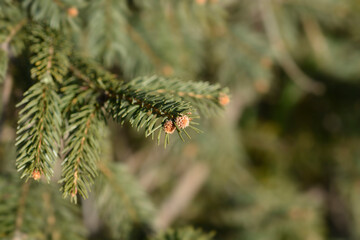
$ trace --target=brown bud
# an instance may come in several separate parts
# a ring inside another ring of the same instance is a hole
[[[230,99],[228,95],[224,93],[221,93],[219,96],[218,100],[220,105],[224,106],[227,105],[230,101]]]
[[[71,7],[67,9],[67,12],[68,16],[72,17],[76,17],[78,14],[79,13],[77,8],[75,7]]]
[[[177,126],[181,129],[183,129],[189,126],[190,120],[188,116],[186,115],[180,115],[182,116],[178,116],[175,121]]]
[[[165,132],[166,133],[170,134],[174,133],[174,132],[176,128],[176,127],[173,122],[172,120],[168,120],[164,123],[163,128]]]
[[[208,0],[196,0],[196,3],[200,5],[204,5],[207,1]]]
[[[41,174],[40,171],[36,170],[34,170],[32,174],[32,178],[35,180],[39,180],[41,178]]]

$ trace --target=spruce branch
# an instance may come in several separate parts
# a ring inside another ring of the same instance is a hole
[[[85,85],[82,81],[75,77],[68,77],[64,82],[60,90],[62,96],[61,100],[61,108],[64,119],[69,119],[71,114],[79,111],[82,106],[86,105],[91,102],[94,97],[99,96],[99,93],[95,89],[90,87],[87,83]]]
[[[56,158],[59,145],[61,122],[65,123],[65,140],[63,168],[61,178],[63,197],[71,196],[71,201],[77,202],[77,193],[86,198],[97,174],[97,168],[96,164],[100,158],[100,146],[99,141],[104,120],[103,111],[116,121],[123,123],[127,121],[136,129],[145,128],[145,137],[154,136],[157,130],[157,139],[159,143],[163,132],[165,136],[165,147],[169,140],[169,135],[176,130],[183,140],[182,132],[190,137],[185,128],[189,127],[199,132],[192,120],[197,117],[191,113],[195,110],[188,101],[204,108],[220,107],[219,98],[225,91],[218,86],[212,86],[207,83],[197,83],[189,82],[182,86],[180,80],[171,79],[167,83],[165,79],[154,77],[143,77],[141,81],[135,80],[129,83],[120,81],[112,74],[98,64],[75,55],[71,56],[72,64],[69,63],[69,46],[57,31],[43,25],[33,24],[31,31],[30,42],[31,62],[34,66],[31,71],[33,77],[40,81],[31,88],[20,105],[26,105],[20,113],[19,127],[17,144],[19,151],[17,165],[19,170],[23,171],[23,176],[32,177],[37,180],[44,174],[49,179],[52,174],[52,165]],[[55,81],[62,85],[61,90],[62,98],[61,105],[53,85]],[[52,122],[49,118],[52,113],[56,116]],[[48,130],[55,126],[55,132]],[[154,86],[152,88],[147,87],[146,83]]]
[[[65,147],[64,149],[65,159],[63,163],[62,178],[60,181],[63,185],[61,189],[63,192],[63,197],[65,198],[70,195],[72,201],[77,202],[77,192],[83,197],[87,199],[91,184],[92,185],[97,174],[96,162],[99,161],[100,155],[99,138],[100,140],[103,126],[103,117],[99,107],[93,102],[88,103],[90,104],[83,106],[78,112],[74,112],[70,115],[70,119],[65,134],[69,136],[65,140]]]
[[[192,110],[191,106],[187,102],[177,101],[170,98],[165,98],[161,96],[150,95],[145,91],[136,90],[130,87],[114,92],[110,92],[107,94],[108,98],[107,103],[107,110],[112,118],[122,123],[126,120],[130,122],[132,126],[138,129],[143,128],[145,129],[145,136],[147,137],[154,134],[159,129],[160,129],[167,119],[168,120],[175,121],[178,117],[190,113]]]
[[[61,113],[59,108],[60,100],[53,86],[49,84],[38,82],[31,87],[24,95],[24,99],[17,106],[24,106],[20,113],[18,125],[16,144],[18,151],[16,163],[18,171],[22,171],[21,177],[39,179],[43,175],[49,180],[53,173],[52,167],[54,162],[58,156],[58,150],[60,142]]]
[[[186,126],[190,126],[193,130],[200,131],[194,126],[195,124],[188,115],[193,111],[192,106],[186,101],[174,97],[170,95],[154,95],[152,90],[144,90],[135,88],[129,83],[118,81],[115,76],[111,74],[95,63],[90,61],[86,61],[81,58],[74,58],[73,64],[70,69],[76,77],[82,80],[99,93],[104,103],[104,106],[110,117],[123,124],[126,120],[138,130],[144,128],[146,137],[151,135],[154,139],[155,132],[158,131],[157,138],[158,142],[160,142],[161,135],[164,131],[161,130],[165,123],[170,120],[176,125],[176,120],[186,115],[189,122]],[[188,137],[189,135],[183,127],[177,126],[177,131],[183,140],[181,133],[185,133]],[[165,146],[169,141],[169,133],[165,132]],[[196,116],[191,116],[191,118],[196,118]]]
[[[208,116],[214,114],[219,110],[223,108],[223,106],[227,104],[229,100],[228,89],[220,87],[220,84],[212,85],[207,82],[181,81],[178,79],[169,79],[161,77],[155,76],[150,77],[139,77],[129,82],[129,85],[137,89],[150,90],[150,94],[159,95],[171,95],[179,98],[185,101],[190,102],[193,107],[201,113]],[[224,99],[227,98],[228,100]]]
[[[30,37],[31,44],[30,51],[32,54],[30,61],[34,66],[31,70],[32,78],[41,80],[49,78],[53,78],[60,83],[63,81],[63,77],[67,74],[69,63],[68,56],[70,53],[70,47],[66,40],[59,35],[57,31],[53,30],[48,27],[34,24],[31,28],[32,35]]]

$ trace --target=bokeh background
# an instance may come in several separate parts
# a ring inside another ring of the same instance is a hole
[[[110,129],[103,147],[104,157],[124,165],[148,195],[156,211],[151,221],[157,230],[188,225],[215,232],[215,239],[230,240],[283,240],[360,239],[360,6],[359,0],[213,0],[101,1],[63,1],[65,6],[74,6],[78,12],[48,10],[40,18],[56,25],[55,17],[83,53],[96,59],[113,72],[125,80],[141,75],[153,74],[218,83],[230,89],[231,100],[222,113],[210,119],[200,119],[202,134],[192,134],[192,139],[185,143],[173,137],[166,150],[127,125],[121,127],[109,121]],[[83,225],[89,239],[123,239],[120,216],[124,210],[119,203],[107,201],[112,193],[100,186],[100,208],[95,208],[95,196],[80,203]],[[11,98],[4,99],[1,111],[7,118],[2,120],[1,149],[0,154],[2,169],[12,168],[15,157],[14,143],[17,111],[14,106],[21,96],[22,84],[13,85]],[[34,1],[24,1],[24,5],[30,9]],[[135,232],[144,230],[144,226],[139,226]],[[133,234],[131,239],[142,239]]]

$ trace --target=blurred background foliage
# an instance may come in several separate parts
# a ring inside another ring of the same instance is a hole
[[[155,73],[165,76],[203,80],[228,86],[232,96],[224,115],[202,123],[202,133],[186,143],[173,139],[167,149],[162,149],[129,127],[120,127],[112,123],[103,148],[104,161],[112,162],[114,172],[125,177],[120,180],[110,174],[101,177],[112,179],[113,186],[100,180],[89,200],[81,202],[83,227],[78,227],[73,239],[141,239],[153,231],[189,225],[214,233],[214,239],[282,240],[360,239],[360,124],[360,50],[360,1],[356,0],[175,0],[142,1],[138,0],[54,0],[50,1],[26,0],[18,4],[36,21],[44,21],[67,34],[84,54],[99,61],[114,73],[126,80],[136,76]],[[10,96],[6,96],[6,84],[2,82],[1,133],[0,158],[2,172],[14,168],[16,113],[14,106],[29,83],[24,80],[30,77],[27,73],[16,72]],[[21,60],[27,56],[22,50],[23,46],[15,37],[10,50],[12,64],[25,70],[29,67]],[[212,235],[205,235],[188,228],[180,237],[172,231],[154,239],[210,239]],[[0,201],[12,201],[6,193],[23,191],[15,177],[11,183],[0,181]],[[2,16],[12,11],[10,23],[17,23],[23,13],[11,8],[13,1],[6,0],[0,4]],[[117,199],[116,186],[133,189],[142,188],[145,192],[132,190],[126,202]],[[37,202],[36,197],[49,202],[46,192],[35,194],[41,187],[31,182],[30,189],[34,188],[28,204]],[[4,42],[11,28],[4,23],[1,27],[0,42]],[[139,211],[136,215],[153,227],[133,218],[132,208]],[[80,223],[78,211],[71,220]],[[137,202],[145,194],[149,196],[149,200]],[[0,219],[5,221],[9,217],[1,214]]]

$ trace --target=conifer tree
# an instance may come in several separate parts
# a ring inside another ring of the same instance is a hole
[[[32,204],[37,190],[41,196],[40,185],[29,180],[55,182],[54,173],[59,172],[58,182],[64,199],[69,198],[71,202],[77,203],[79,195],[86,200],[95,182],[100,181],[101,186],[97,192],[101,212],[111,215],[113,208],[120,208],[124,213],[122,219],[110,218],[110,225],[114,230],[114,237],[127,238],[134,224],[149,225],[151,221],[150,214],[152,206],[135,181],[119,163],[115,165],[102,159],[102,145],[106,126],[109,121],[128,124],[160,143],[169,144],[170,136],[175,133],[185,142],[184,136],[191,138],[189,129],[201,132],[195,125],[200,113],[207,117],[221,109],[224,104],[221,98],[229,98],[227,90],[218,85],[205,82],[184,81],[179,78],[160,76],[145,70],[149,64],[139,61],[143,56],[131,56],[137,52],[130,49],[143,48],[138,54],[153,54],[151,48],[135,27],[139,27],[132,18],[141,17],[136,12],[134,3],[122,1],[92,1],[87,2],[75,1],[9,1],[0,2],[2,51],[1,77],[3,81],[13,81],[15,72],[23,72],[22,78],[24,93],[21,101],[17,104],[18,118],[16,137],[16,168],[24,182],[22,187],[16,179],[13,187],[22,188],[19,198],[18,215],[15,221],[10,219],[5,222],[1,235],[7,237],[21,238],[26,235],[32,238],[49,236],[62,239],[69,229],[57,229],[53,219],[48,221],[52,229],[42,235],[42,227],[23,222],[22,215],[28,204]],[[54,218],[58,208],[52,200],[52,193],[43,191],[44,209],[49,218]],[[81,228],[74,230],[74,237],[81,237]],[[123,73],[115,74],[108,70],[111,66],[119,68],[113,71]],[[17,64],[18,58],[24,61],[24,67]],[[120,26],[118,30],[108,28],[112,25]],[[56,170],[57,161],[62,164]],[[3,214],[11,214],[11,208]],[[168,65],[163,69],[172,69]],[[97,179],[100,172],[102,179]],[[160,61],[155,57],[156,64]],[[136,8],[146,8],[140,5]]]
[[[359,136],[358,94],[360,73],[357,63],[360,58],[358,47],[359,0],[338,1],[253,0],[0,0],[0,239],[103,239],[140,240],[291,239],[357,239],[360,235],[357,225],[360,221],[357,159]]]

